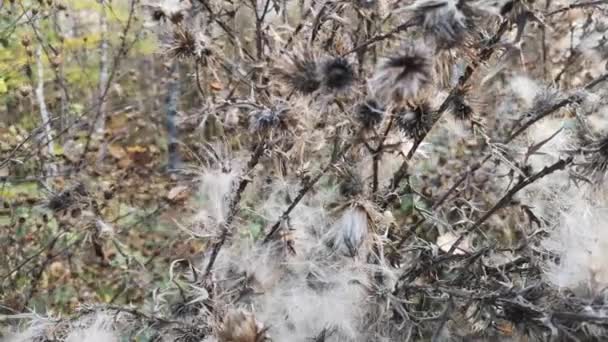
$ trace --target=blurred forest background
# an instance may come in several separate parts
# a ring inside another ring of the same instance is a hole
[[[161,20],[161,12],[136,1],[119,1],[104,3],[86,0],[64,1],[2,1],[0,8],[0,191],[0,273],[2,311],[20,311],[29,306],[39,312],[70,312],[80,302],[126,303],[141,301],[143,288],[155,283],[162,283],[168,275],[155,269],[166,270],[169,261],[194,253],[198,247],[178,240],[174,218],[189,213],[186,201],[190,194],[187,172],[182,171],[179,181],[171,170],[196,160],[206,133],[208,137],[218,133],[195,131],[200,122],[201,97],[193,82],[191,65],[166,57],[159,48],[163,45],[156,28]],[[170,144],[178,129],[182,153],[170,160],[169,149],[179,149],[178,143]],[[115,227],[115,240],[103,242],[97,233]],[[218,82],[210,87],[211,92],[221,90],[223,85]]]

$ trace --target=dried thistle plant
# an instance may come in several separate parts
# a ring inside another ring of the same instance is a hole
[[[329,59],[324,62],[321,68],[323,85],[332,90],[342,90],[350,86],[355,81],[355,73],[353,68],[347,59],[338,57]]]
[[[369,99],[364,102],[358,105],[357,108],[356,119],[361,123],[363,127],[367,128],[371,128],[379,124],[383,120],[385,110],[378,102],[372,99]]]
[[[132,101],[118,93],[146,89],[136,101],[148,115],[142,120],[130,112],[124,125],[163,134],[157,115],[166,115],[165,127],[171,146],[160,149],[153,138],[145,146],[156,159],[173,156],[179,141],[185,164],[165,179],[160,165],[132,161],[145,144],[136,136],[120,134],[106,144],[112,155],[121,155],[119,169],[102,174],[103,181],[118,183],[154,174],[151,191],[146,191],[146,199],[159,197],[159,210],[180,228],[134,273],[130,249],[119,243],[126,225],[87,193],[71,197],[60,191],[47,205],[55,214],[77,204],[85,211],[97,245],[111,241],[119,253],[107,254],[126,287],[108,304],[45,323],[45,329],[25,329],[23,340],[117,340],[121,338],[154,340],[244,342],[272,341],[551,340],[607,340],[608,308],[602,289],[608,284],[608,270],[602,263],[607,240],[602,227],[607,204],[608,138],[590,133],[605,131],[608,120],[603,3],[555,1],[415,0],[406,4],[377,0],[292,2],[235,0],[227,3],[158,0],[144,6],[152,8],[149,29],[170,40],[164,51],[178,71],[148,87],[165,61],[149,59],[153,67],[143,81],[126,83],[117,76],[106,85],[113,97],[97,99],[118,106]],[[79,235],[62,222],[43,222],[50,232],[60,234],[46,249],[30,248],[31,230],[23,238],[22,220],[11,220],[5,248],[25,241],[23,251],[40,251],[20,258],[0,258],[8,270],[1,281],[13,287],[0,294],[0,302],[18,298],[27,304],[38,303],[42,280],[53,282],[67,254],[61,249]],[[0,92],[7,93],[7,108],[42,108],[50,75],[35,77],[29,62],[24,73],[40,86],[28,90],[0,78]],[[9,157],[0,160],[1,179],[28,162],[20,150],[42,139],[66,145],[65,141],[37,133],[25,139],[18,124],[0,127],[0,136],[15,131],[17,144],[0,144]],[[54,35],[43,34],[44,24],[23,36],[21,45],[31,60],[55,49]],[[72,115],[68,101],[58,98],[61,110],[44,127],[57,132]],[[93,315],[102,310],[118,318],[89,335]],[[572,116],[589,127],[573,150]],[[149,296],[131,297],[131,284],[155,286]],[[111,117],[107,134],[115,136],[124,116]],[[116,60],[138,65],[126,48],[120,48]],[[97,181],[100,167],[114,167],[102,156],[91,173]],[[134,32],[124,32],[120,39],[128,47]],[[1,202],[11,214],[18,199]],[[50,55],[57,79],[64,72]],[[186,195],[197,180],[201,191]],[[30,159],[46,164],[50,155]],[[159,194],[167,180],[167,196]],[[139,25],[129,20],[120,26]],[[131,146],[124,153],[117,145]],[[79,164],[76,173],[88,169]]]
[[[257,322],[253,314],[240,310],[231,310],[226,315],[218,330],[218,337],[220,342],[261,342],[266,340],[265,331],[261,323]]]
[[[410,102],[404,107],[398,109],[395,115],[397,124],[400,130],[408,137],[417,141],[418,141],[426,135],[434,123],[433,111],[430,105],[426,101],[420,102]]]
[[[282,66],[276,67],[274,71],[276,75],[292,89],[303,94],[311,94],[320,88],[322,81],[322,79],[317,60],[316,59],[311,51],[305,51],[300,54],[294,54],[287,57]]]
[[[211,55],[211,50],[205,45],[207,45],[202,35],[193,33],[189,30],[179,26],[174,30],[172,39],[166,51],[166,53],[169,57],[179,59],[191,59],[200,60]]]
[[[582,146],[581,150],[585,159],[582,173],[586,176],[591,177],[598,185],[603,183],[604,180],[608,171],[608,137],[605,137],[589,141]]]
[[[403,8],[407,11],[411,11],[415,19],[421,23],[426,35],[431,39],[438,49],[449,49],[460,45],[464,45],[466,41],[466,37],[472,23],[463,10],[466,5],[466,1],[450,0],[418,0],[413,5]]]
[[[419,41],[405,46],[400,50],[383,60],[378,67],[374,76],[370,81],[370,92],[385,103],[394,102],[396,103],[416,97],[419,93],[431,80],[431,57],[429,52]]]

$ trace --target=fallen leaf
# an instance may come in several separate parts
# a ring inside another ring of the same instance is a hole
[[[438,237],[436,243],[442,251],[447,253],[458,239],[460,237],[453,233],[448,231]],[[470,248],[468,239],[466,237],[458,246],[453,253],[462,255],[466,252],[470,252]]]
[[[139,153],[146,152],[147,150],[146,148],[139,145],[135,145],[131,146],[128,146],[127,148],[127,152],[132,153]]]
[[[223,85],[219,82],[217,81],[213,81],[215,82],[211,82],[210,85],[211,89],[215,91],[218,91],[223,89]]]
[[[116,159],[121,160],[127,155],[127,153],[123,147],[119,145],[115,144],[111,144],[108,148],[109,154]]]
[[[118,161],[118,164],[119,168],[124,169],[128,168],[132,164],[132,160],[128,158],[123,158]]]
[[[179,186],[173,187],[168,193],[166,197],[167,197],[167,199],[173,202],[178,202],[183,200],[187,198],[189,194],[189,188],[186,186],[181,185]]]

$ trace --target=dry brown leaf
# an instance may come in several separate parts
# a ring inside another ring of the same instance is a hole
[[[187,186],[181,185],[180,186],[176,186],[171,189],[166,196],[166,198],[170,201],[175,202],[179,202],[185,200],[189,195],[189,189]]]
[[[118,163],[119,168],[125,169],[129,167],[132,163],[132,160],[128,158],[122,158],[124,159],[120,159]]]
[[[211,89],[215,91],[219,91],[223,89],[223,85],[219,82],[218,81],[214,81],[209,84]]]
[[[123,147],[119,145],[115,144],[112,144],[108,146],[108,148],[109,154],[116,159],[120,160],[124,159],[127,155],[127,153]]]

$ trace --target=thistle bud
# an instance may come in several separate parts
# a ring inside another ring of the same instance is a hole
[[[31,44],[31,40],[29,36],[26,35],[22,37],[21,42],[22,46],[26,47],[26,48],[30,46]]]

